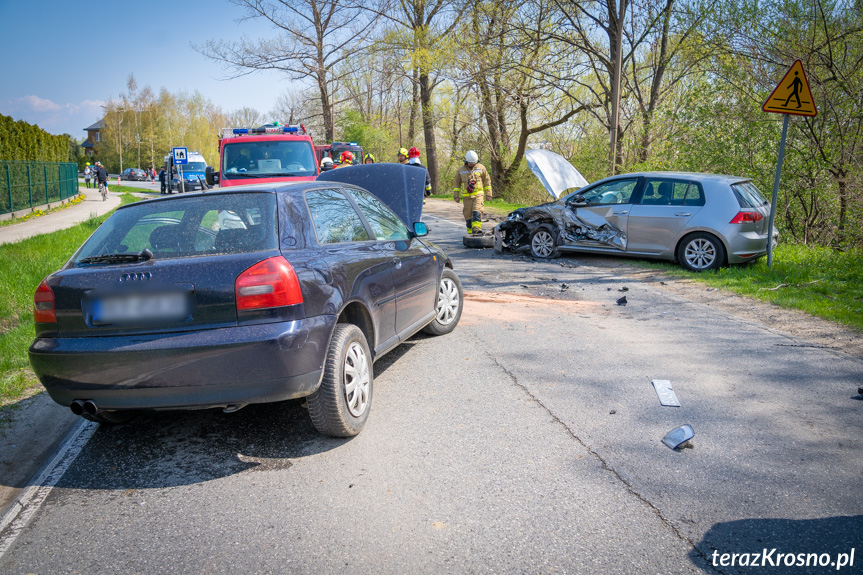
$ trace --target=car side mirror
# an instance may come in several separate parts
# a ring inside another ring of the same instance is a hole
[[[218,173],[214,171],[211,166],[207,166],[205,170],[205,178],[207,185],[212,186],[219,182],[219,178]]]
[[[415,222],[413,225],[413,229],[415,237],[422,237],[428,235],[429,231],[427,225],[423,222]]]
[[[584,196],[580,194],[576,194],[567,200],[566,203],[569,206],[582,206],[588,204]]]

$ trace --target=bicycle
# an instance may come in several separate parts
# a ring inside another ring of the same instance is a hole
[[[108,193],[108,190],[107,183],[103,181],[99,181],[99,188],[101,196],[103,201],[106,201]]]

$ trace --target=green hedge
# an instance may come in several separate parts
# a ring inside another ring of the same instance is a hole
[[[70,198],[78,193],[78,164],[68,162],[20,162],[0,160],[0,213],[6,213],[30,208],[35,206]]]
[[[70,156],[70,136],[64,134],[57,136],[48,133],[37,126],[23,121],[17,121],[10,117],[0,114],[0,159],[7,160],[55,162],[75,161],[77,159]]]

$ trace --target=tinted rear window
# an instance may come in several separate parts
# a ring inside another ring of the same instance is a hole
[[[93,256],[126,253],[138,253],[146,249],[152,250],[155,259],[170,259],[219,254],[231,254],[264,251],[277,248],[276,195],[268,193],[243,192],[235,194],[210,194],[167,201],[138,204],[119,210],[101,225],[75,256],[74,263]]]
[[[741,208],[753,208],[762,206],[767,204],[767,201],[754,184],[750,181],[741,183],[734,184],[731,186]]]

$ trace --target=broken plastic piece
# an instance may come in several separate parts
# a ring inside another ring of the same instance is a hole
[[[684,424],[669,431],[662,439],[662,443],[674,450],[686,446],[684,445],[694,437],[694,430],[692,426],[688,424]]]
[[[665,406],[680,407],[681,405],[673,390],[673,389],[669,380],[652,380],[651,383],[655,389],[661,405]]]

